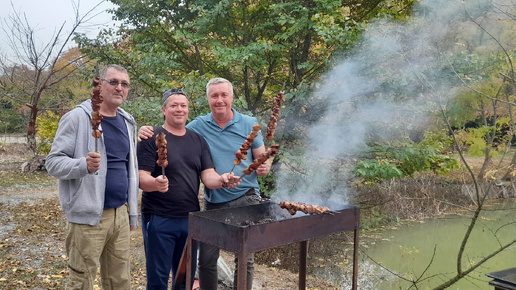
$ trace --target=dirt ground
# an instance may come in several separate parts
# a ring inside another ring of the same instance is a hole
[[[64,283],[68,274],[66,264],[67,258],[64,251],[65,227],[65,219],[59,205],[57,191],[57,181],[44,172],[28,174],[22,173],[18,170],[5,170],[13,165],[17,168],[27,157],[26,149],[22,144],[0,145],[0,177],[0,289],[64,289]],[[279,267],[274,252],[257,253],[257,261],[262,261],[256,264],[254,284],[253,289],[298,289],[298,274]],[[145,275],[145,260],[141,228],[136,228],[131,234],[132,284],[134,289],[145,289],[146,282]],[[318,279],[309,274],[307,278],[307,289],[340,289],[326,281]],[[233,253],[223,252],[222,256],[232,270]],[[221,284],[219,289],[230,289]],[[297,256],[293,256],[291,260],[297,260]],[[283,263],[292,263],[284,259]]]

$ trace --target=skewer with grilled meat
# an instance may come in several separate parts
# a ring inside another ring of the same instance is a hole
[[[243,170],[243,174],[245,175],[249,175],[256,170],[259,166],[265,162],[271,157],[275,156],[279,148],[279,145],[273,145],[269,148],[251,163],[248,168]]]
[[[165,177],[165,169],[168,165],[167,150],[167,143],[166,136],[165,132],[161,132],[156,136],[156,140],[155,143],[157,148],[158,148],[157,152],[158,156],[158,160],[156,162],[158,166],[162,167],[162,174],[164,179]]]
[[[260,129],[261,129],[261,125],[259,124],[255,124],[252,129],[252,130],[244,142],[239,149],[235,154],[234,165],[239,165],[241,162],[241,160],[246,160],[247,158],[247,150],[250,149],[253,143],[255,138],[258,134]]]
[[[101,81],[99,77],[95,77],[93,80],[93,90],[91,96],[92,113],[92,117],[90,121],[93,130],[92,135],[97,139],[101,137],[102,131],[98,129],[103,117],[100,111],[100,106],[103,101],[103,98],[100,93],[101,85]],[[97,151],[97,148],[94,149]]]
[[[267,140],[272,140],[274,137],[275,131],[277,124],[278,119],[279,121],[280,113],[280,108],[283,101],[284,96],[284,92],[282,91],[280,92],[279,92],[274,100],[274,105],[272,110],[272,114],[270,118],[270,120],[267,127],[268,129],[266,137]]]
[[[291,215],[294,215],[297,211],[301,211],[306,214],[319,214],[327,212],[330,212],[330,209],[327,207],[320,206],[312,204],[299,203],[286,201],[283,201],[279,203],[280,207],[288,210]]]
[[[92,117],[90,123],[92,127],[92,135],[95,139],[95,152],[98,152],[98,139],[102,136],[102,132],[99,128],[100,124],[103,119],[103,117],[100,111],[100,106],[103,101],[103,98],[100,93],[101,87],[101,81],[99,77],[95,77],[92,82],[93,89],[91,95]],[[97,175],[97,172],[94,173]]]

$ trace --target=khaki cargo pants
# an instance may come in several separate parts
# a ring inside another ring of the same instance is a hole
[[[81,224],[68,223],[68,232],[66,240],[66,251],[69,259],[68,263],[70,276],[66,289],[83,289],[87,290],[94,289],[94,283],[99,265],[100,267],[101,281],[102,289],[130,289],[130,230],[128,210],[127,204],[117,208],[104,210],[102,219],[98,226],[93,226]]]

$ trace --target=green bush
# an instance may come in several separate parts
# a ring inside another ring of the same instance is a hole
[[[0,111],[0,133],[4,134],[11,133],[19,133],[24,132],[25,128],[22,117],[15,109],[3,107]]]
[[[369,147],[369,158],[359,161],[355,166],[353,170],[355,176],[369,182],[378,182],[394,178],[413,175],[415,172],[432,171],[436,174],[446,174],[459,166],[459,162],[455,159],[443,153],[449,147],[451,142],[449,137],[442,132],[437,134],[429,132],[425,134],[424,140],[417,144],[411,141],[398,142],[389,144],[374,144]]]
[[[39,154],[48,154],[50,151],[52,143],[54,139],[55,134],[57,130],[58,124],[60,117],[60,115],[54,112],[47,111],[37,116],[37,127],[38,149]]]
[[[260,192],[262,196],[269,197],[274,193],[276,186],[276,182],[275,184],[276,179],[273,172],[270,172],[270,173],[264,176],[258,176],[258,181],[260,189]]]

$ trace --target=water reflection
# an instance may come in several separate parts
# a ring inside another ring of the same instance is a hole
[[[396,276],[411,280],[415,280],[424,273],[424,280],[418,284],[418,289],[429,289],[435,287],[454,275],[457,270],[457,258],[460,245],[471,219],[472,213],[404,224],[395,229],[385,230],[377,233],[374,237],[362,237],[359,270],[359,289],[408,289],[412,284]],[[516,199],[490,202],[489,206],[482,212],[465,250],[465,254],[462,259],[463,269],[474,265],[483,258],[510,241],[516,239],[516,217],[515,213]],[[450,289],[494,289],[487,284],[491,279],[484,274],[515,267],[516,246],[511,246],[478,268],[465,278],[453,285]],[[351,273],[351,265],[344,263],[337,254],[328,259],[328,265],[333,265],[324,269],[313,269],[313,274],[338,283],[341,289],[350,289]],[[349,248],[342,249],[342,243],[335,243],[334,247],[341,247],[340,252],[345,253],[349,252]],[[379,267],[373,260],[381,264],[385,268]]]

